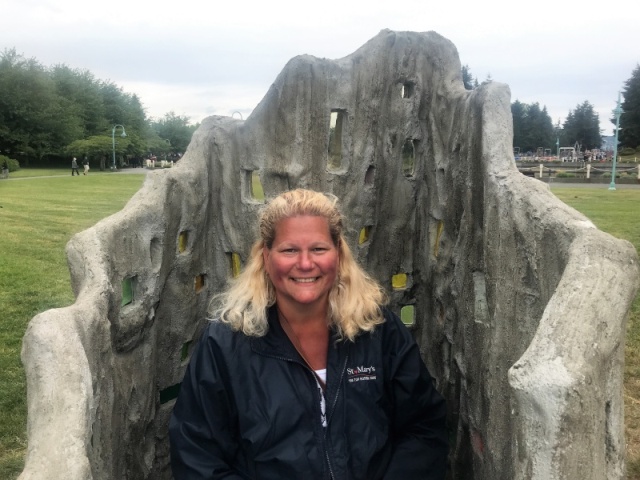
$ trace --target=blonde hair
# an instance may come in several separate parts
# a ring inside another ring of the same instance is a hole
[[[274,286],[266,274],[262,249],[272,247],[279,222],[286,218],[305,215],[322,217],[327,220],[332,241],[338,249],[339,258],[338,275],[329,295],[329,321],[336,329],[340,338],[347,338],[352,341],[361,332],[373,331],[377,325],[385,321],[379,306],[386,302],[386,295],[380,286],[357,264],[343,235],[343,217],[338,209],[336,197],[305,189],[298,189],[281,194],[271,201],[261,213],[259,223],[260,237],[253,245],[245,269],[231,284],[227,290],[212,299],[213,315],[231,326],[233,330],[240,331],[249,336],[264,336],[268,329],[267,308],[275,304],[276,299]]]

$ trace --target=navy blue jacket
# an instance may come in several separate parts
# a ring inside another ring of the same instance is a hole
[[[431,377],[420,356],[418,346],[397,316],[384,309],[385,322],[372,333],[359,334],[355,342],[337,341],[333,333],[328,351],[326,397],[327,427],[321,425],[320,398],[314,375],[299,355],[278,322],[275,308],[269,310],[269,332],[263,337],[248,337],[219,322],[209,324],[190,361],[170,422],[171,464],[175,480],[217,479],[238,480],[291,480],[295,479],[366,480],[444,479],[448,447],[445,421],[446,411],[444,400],[434,388]]]

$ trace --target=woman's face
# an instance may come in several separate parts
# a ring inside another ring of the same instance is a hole
[[[264,247],[263,254],[265,269],[275,288],[277,302],[281,307],[285,306],[297,309],[302,307],[313,308],[326,308],[329,294],[337,275],[339,259],[338,250],[331,238],[327,221],[324,217],[303,215],[283,219],[276,226],[276,234],[271,249]]]

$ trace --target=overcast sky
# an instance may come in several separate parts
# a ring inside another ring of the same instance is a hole
[[[605,2],[566,0],[531,0],[523,2],[502,0],[386,0],[327,0],[315,3],[289,0],[179,0],[0,0],[0,50],[10,48],[47,66],[58,64],[91,71],[97,79],[110,81],[139,96],[149,116],[159,118],[171,110],[196,122],[209,115],[229,115],[238,110],[246,120],[289,59],[302,53],[332,59],[346,57],[385,28],[401,31],[435,31],[454,42],[463,65],[467,65],[480,82],[488,78],[510,85],[512,101],[545,105],[554,124],[579,104],[589,100],[599,115],[604,134],[612,135],[611,112],[615,107],[618,94],[640,60],[640,0],[609,0]]]

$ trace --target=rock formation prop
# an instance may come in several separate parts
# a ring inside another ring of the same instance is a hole
[[[337,61],[299,55],[288,63],[252,114],[244,121],[227,117],[208,117],[194,135],[185,156],[173,168],[148,174],[144,185],[123,210],[73,237],[66,247],[76,303],[36,315],[27,328],[22,354],[28,380],[28,453],[21,479],[169,479],[167,423],[188,359],[204,325],[209,300],[242,267],[256,234],[255,223],[264,200],[293,187],[312,188],[338,195],[348,221],[347,238],[361,263],[389,290],[392,307],[412,329],[439,388],[447,398],[452,441],[450,478],[481,479],[599,480],[624,478],[624,445],[622,389],[626,316],[638,287],[638,258],[632,245],[599,231],[587,218],[559,201],[545,184],[519,174],[512,153],[512,123],[509,87],[493,81],[469,91],[464,89],[458,53],[452,43],[434,32],[418,33],[383,31],[354,53]]]

